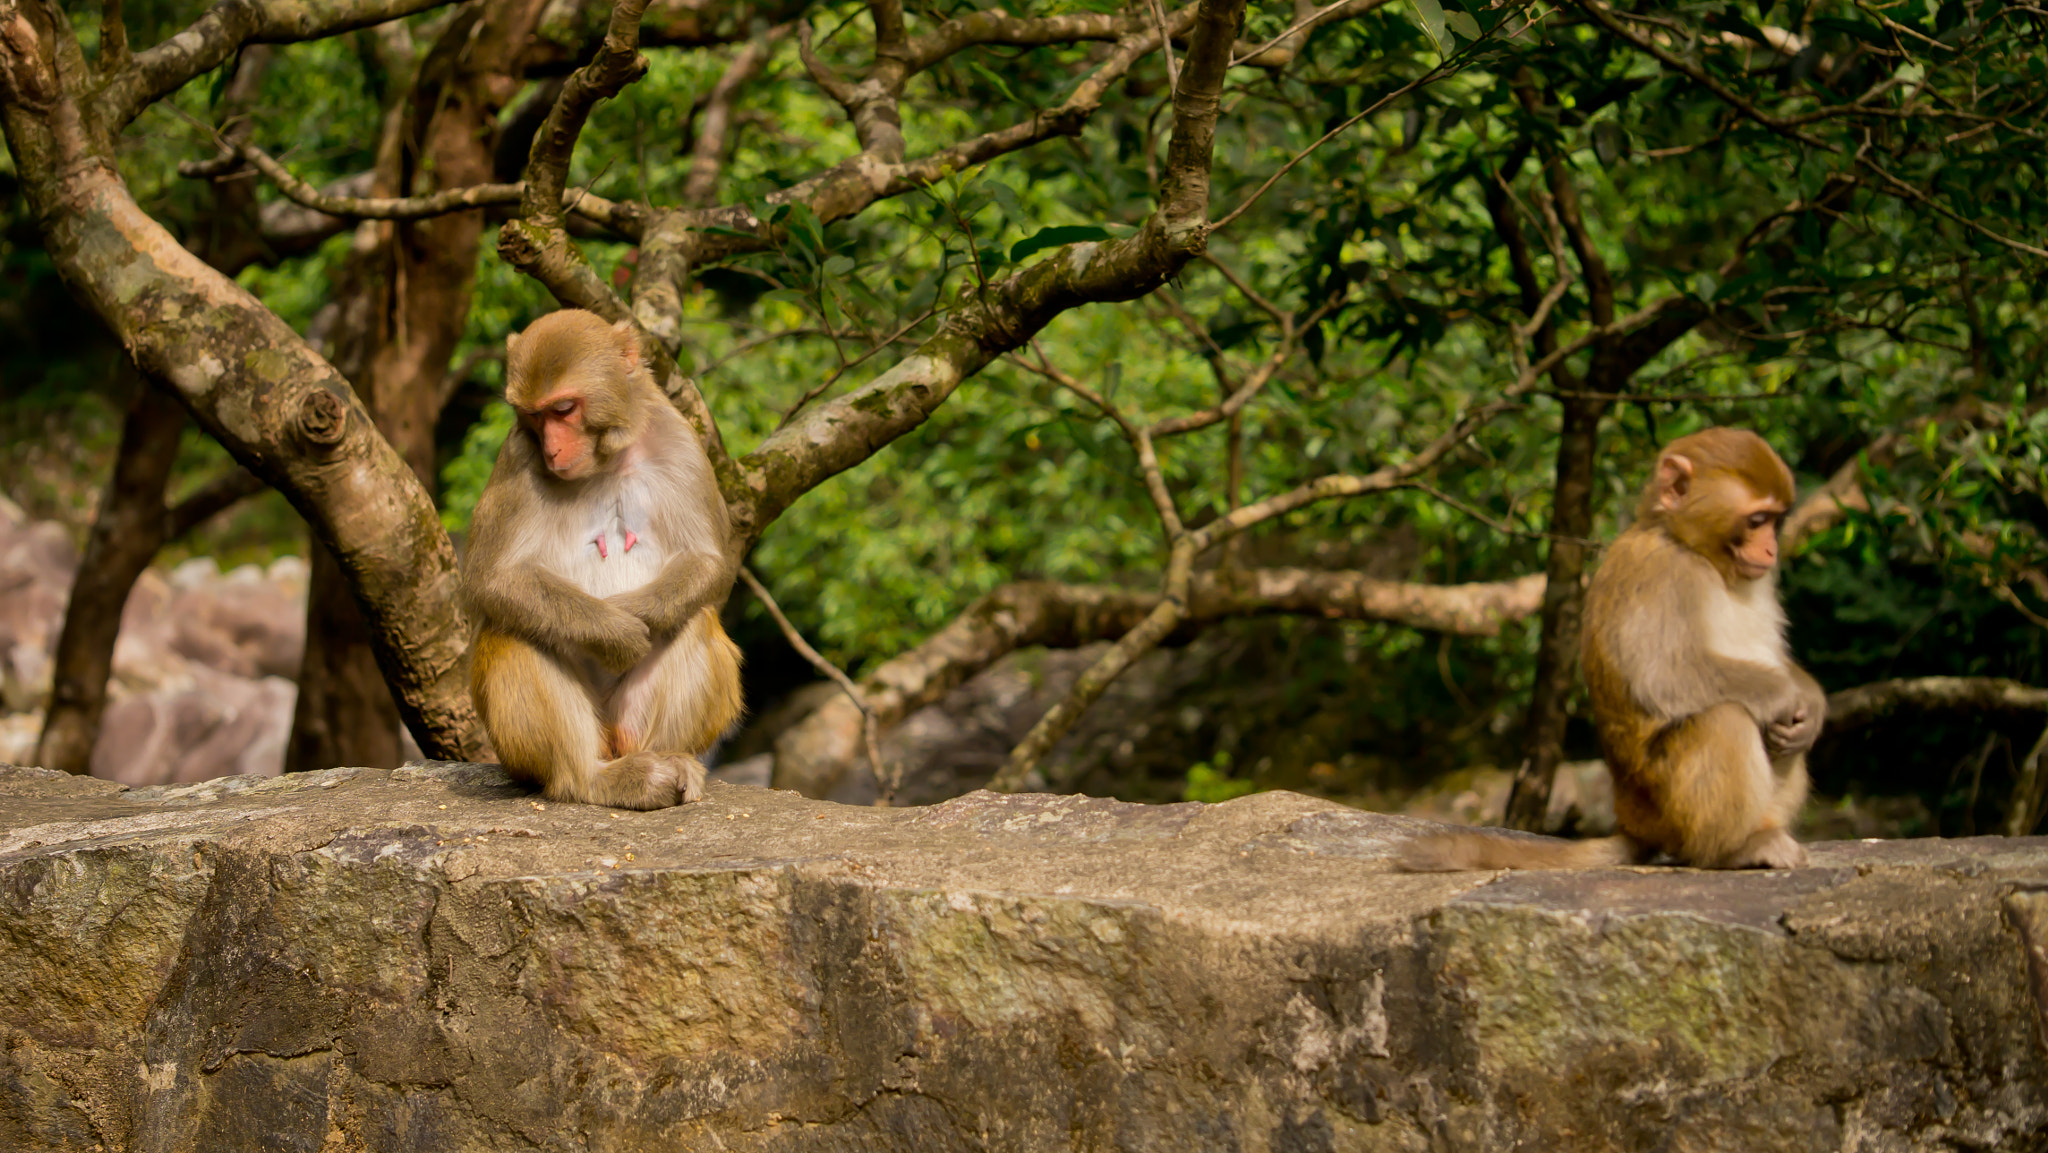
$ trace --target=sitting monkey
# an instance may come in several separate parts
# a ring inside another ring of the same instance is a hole
[[[1619,836],[1576,842],[1468,830],[1421,836],[1403,846],[1396,861],[1410,871],[1516,868],[1574,868],[1647,861],[1661,852],[1683,864],[1709,868],[1792,868],[1805,864],[1806,854],[1789,831],[1809,788],[1804,755],[1820,735],[1827,699],[1816,681],[1789,658],[1775,585],[1779,526],[1794,501],[1791,471],[1761,437],[1743,430],[1713,428],[1680,439],[1665,447],[1638,506],[1636,522],[1610,546],[1586,598],[1581,657],[1601,746],[1613,778]]]
[[[512,775],[540,785],[548,797],[645,810],[701,799],[705,772],[698,758],[740,715],[739,651],[722,629],[718,612],[737,570],[727,558],[728,513],[702,445],[651,379],[629,321],[610,326],[586,310],[563,310],[543,317],[507,341],[506,400],[518,413],[518,427],[506,439],[474,514],[462,570],[463,599],[479,630],[472,652],[471,693],[499,759]]]

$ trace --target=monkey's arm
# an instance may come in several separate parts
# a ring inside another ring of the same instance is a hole
[[[1774,758],[1804,752],[1812,747],[1820,734],[1826,713],[1826,693],[1816,680],[1802,668],[1788,661],[1787,666],[1796,687],[1795,699],[1764,727],[1766,749]]]
[[[650,651],[651,641],[648,625],[632,614],[592,596],[556,574],[531,563],[506,565],[481,578],[464,577],[465,600],[484,626],[552,651],[585,650],[612,672],[633,668]]]
[[[1638,590],[1634,601],[1620,611],[1610,658],[1642,708],[1662,721],[1677,720],[1731,700],[1742,705],[1761,727],[1790,715],[1804,698],[1790,662],[1774,665],[1730,655],[1717,649],[1701,607],[1718,595],[1719,576],[1703,561],[1674,547],[1656,566],[1667,576]]]
[[[640,588],[608,598],[606,602],[642,621],[655,636],[672,636],[679,632],[704,608],[717,602],[728,590],[736,574],[736,566],[721,553],[698,552],[680,554],[670,559],[655,579]]]

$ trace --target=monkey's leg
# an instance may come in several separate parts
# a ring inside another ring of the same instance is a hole
[[[1806,755],[1802,752],[1779,758],[1770,762],[1775,783],[1770,806],[1771,823],[1786,830],[1794,829],[1807,796],[1810,782],[1806,767]]]
[[[1774,805],[1778,785],[1755,721],[1742,706],[1727,702],[1673,723],[1652,741],[1645,769],[1666,821],[1679,837],[1675,855],[1688,864],[1710,868],[1792,868],[1804,863],[1804,852],[1790,836]]]
[[[704,771],[700,763],[690,755],[643,751],[626,754],[608,763],[596,774],[591,786],[589,799],[595,803],[627,809],[649,810],[702,799]]]
[[[640,749],[697,756],[710,747],[740,715],[739,651],[722,630],[715,609],[704,609],[671,641],[622,678],[611,699],[610,712],[620,753]]]
[[[519,640],[486,631],[479,636],[472,655],[471,686],[473,699],[501,762],[512,775],[539,785],[551,799],[589,801],[589,786],[605,756],[605,742],[596,707],[582,681],[557,659]]]

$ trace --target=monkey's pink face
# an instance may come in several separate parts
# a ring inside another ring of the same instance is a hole
[[[574,393],[559,393],[548,398],[534,410],[521,410],[521,418],[537,439],[545,465],[558,478],[566,480],[582,480],[594,471],[596,463],[593,438],[584,427],[585,405],[582,395]]]
[[[1775,567],[1778,559],[1778,528],[1786,510],[1782,504],[1773,498],[1753,498],[1740,512],[1742,517],[1730,545],[1730,551],[1738,574],[1746,580],[1762,579]]]

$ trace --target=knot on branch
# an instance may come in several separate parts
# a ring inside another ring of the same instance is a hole
[[[1212,230],[1208,221],[1200,219],[1169,219],[1164,222],[1163,235],[1168,253],[1185,260],[1190,260],[1201,257],[1206,251],[1208,238]]]
[[[305,441],[316,448],[331,449],[342,441],[347,429],[348,407],[339,396],[323,387],[308,392],[301,404],[298,419],[298,431]]]
[[[42,54],[42,40],[35,27],[19,9],[0,14],[0,88],[14,102],[36,111],[43,111],[53,106],[60,94],[54,71]]]
[[[530,268],[540,261],[542,253],[541,241],[532,234],[533,229],[522,220],[508,220],[501,226],[497,243],[498,252],[506,262],[516,268]]]

